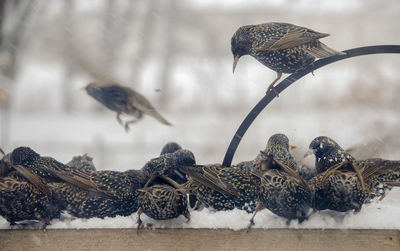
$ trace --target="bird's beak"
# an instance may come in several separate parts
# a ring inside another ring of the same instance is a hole
[[[305,153],[304,158],[305,158],[313,154],[313,152],[311,149],[309,150]]]
[[[240,56],[235,55],[234,57],[233,66],[233,73],[234,73],[236,66],[240,57]]]
[[[85,87],[82,87],[78,89],[81,91],[85,90]]]
[[[290,145],[290,149],[292,149],[292,150],[297,148],[297,146],[295,145]]]

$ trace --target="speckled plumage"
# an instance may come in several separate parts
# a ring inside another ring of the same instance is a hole
[[[44,193],[34,185],[15,172],[11,172],[8,176],[0,178],[0,215],[2,216],[13,225],[20,221],[31,220],[40,220],[45,224],[44,227],[48,224],[50,220],[60,217],[61,209],[58,205],[58,202],[52,197]]]
[[[124,126],[125,130],[129,132],[129,124],[134,123],[141,119],[145,113],[146,114],[149,115],[156,119],[163,124],[167,125],[171,125],[153,106],[144,96],[130,88],[116,84],[106,85],[100,85],[95,83],[91,83],[85,87],[88,94],[95,99],[111,110],[117,112],[117,118],[118,122],[122,125],[122,121],[119,115],[125,114],[130,115],[136,118],[136,119],[126,122]]]
[[[53,197],[50,189],[40,178],[40,177],[24,167],[19,165],[12,165],[10,159],[12,153],[8,154],[0,160],[0,168],[1,172],[0,179],[0,215],[2,216],[13,225],[20,221],[34,220],[43,222],[42,228],[44,228],[48,225],[50,220],[60,217],[61,209],[59,206],[58,201]]]
[[[174,180],[178,183],[181,184],[187,181],[187,179],[185,175],[179,171],[177,167],[187,165],[185,166],[195,165],[195,158],[192,152],[188,150],[184,149],[180,149],[170,153],[165,153],[157,157],[152,159],[145,164],[141,170],[146,173],[150,176],[154,174],[164,175]]]
[[[297,172],[297,165],[289,151],[289,140],[285,134],[274,134],[269,138],[265,152],[261,152],[261,154],[265,155],[264,160],[260,168],[262,175],[260,176],[261,180],[260,204],[259,205],[256,212],[251,220],[252,224],[257,211],[263,208],[267,208],[274,213],[289,220],[298,219],[300,222],[304,220],[308,217],[308,212],[311,206],[311,191],[307,183]]]
[[[187,200],[187,196],[183,191],[179,190],[180,186],[174,181],[166,177],[153,176],[146,184],[144,188],[138,190],[140,193],[138,199],[139,208],[138,211],[138,230],[142,223],[140,216],[141,213],[144,213],[148,216],[156,220],[163,220],[172,219],[177,217],[181,215],[185,216],[190,221],[190,214],[188,210]]]
[[[250,55],[269,68],[277,72],[278,76],[268,89],[274,90],[273,86],[280,78],[283,73],[293,73],[300,69],[304,68],[313,63],[316,58],[322,58],[344,53],[336,51],[328,47],[318,40],[329,35],[317,32],[307,28],[287,23],[270,22],[261,24],[241,26],[233,35],[231,41],[231,48],[234,59],[233,72],[239,59],[242,55]]]
[[[339,146],[336,142],[329,138],[324,136],[320,136],[313,140],[310,145],[310,150],[316,155],[316,166],[319,174],[312,178],[309,182],[310,186],[314,192],[314,200],[313,204],[314,208],[320,210],[329,209],[338,211],[361,210],[362,205],[374,198],[383,196],[386,191],[393,185],[399,185],[400,169],[400,162],[380,159],[357,160]]]
[[[199,201],[203,203],[205,206],[210,207],[216,210],[231,210],[235,208],[241,209],[252,213],[256,207],[256,203],[259,193],[260,179],[252,173],[233,166],[231,167],[224,167],[218,164],[213,165],[195,166],[192,167],[188,166],[178,168],[191,178],[188,182],[184,184],[184,188],[191,194],[195,195]]]
[[[337,142],[330,138],[325,136],[319,136],[312,140],[309,146],[310,152],[306,154],[314,153],[315,157],[315,166],[317,173],[321,173],[325,171],[331,167],[339,163],[346,161],[353,161],[356,159],[343,149]]]
[[[143,187],[148,179],[148,175],[139,170],[132,170],[124,172],[112,171],[89,171],[85,168],[81,170],[70,166],[65,165],[49,157],[42,157],[30,148],[18,148],[13,151],[11,158],[12,163],[17,163],[25,166],[32,170],[45,180],[58,204],[61,209],[65,210],[75,217],[84,218],[96,217],[103,218],[107,216],[112,217],[118,215],[129,215],[137,211],[137,200],[138,192],[135,190]]]

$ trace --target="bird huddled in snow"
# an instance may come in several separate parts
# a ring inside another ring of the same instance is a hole
[[[307,183],[297,172],[297,166],[295,161],[289,150],[289,140],[285,134],[274,134],[269,139],[265,150],[260,153],[264,156],[264,160],[261,164],[259,172],[259,177],[261,178],[260,195],[258,206],[253,216],[250,221],[250,226],[254,224],[254,218],[259,210],[266,208],[277,215],[286,218],[289,222],[294,219],[298,219],[301,222],[308,218],[309,210],[311,207],[311,191]]]
[[[234,57],[233,68],[234,72],[238,61],[241,56],[250,55],[269,68],[277,72],[277,78],[269,85],[268,90],[273,90],[277,96],[278,92],[274,89],[274,85],[281,77],[283,73],[293,73],[308,66],[314,62],[315,58],[323,58],[335,55],[344,55],[345,53],[333,50],[318,40],[329,35],[329,34],[317,32],[307,28],[287,23],[270,22],[261,24],[241,26],[233,35],[231,41],[231,49]]]
[[[180,185],[173,180],[165,176],[154,175],[153,177],[148,180],[144,187],[138,190],[140,193],[138,199],[139,208],[137,213],[138,217],[137,221],[138,225],[137,228],[138,232],[143,222],[139,216],[143,213],[156,220],[166,220],[176,218],[182,214],[189,222],[190,218],[190,214],[188,208],[188,202],[186,194],[180,189]]]
[[[28,221],[32,221],[29,223],[34,223],[38,221],[42,223],[41,228],[44,230],[52,219],[59,218],[62,210],[59,206],[58,202],[53,196],[52,192],[48,186],[40,177],[31,170],[21,165],[15,165],[11,163],[12,152],[3,157],[0,161],[0,215],[4,217],[10,224],[12,226],[17,225],[17,222]]]
[[[102,85],[95,83],[90,83],[85,87],[86,93],[111,110],[117,112],[117,120],[120,124],[124,126],[126,132],[130,131],[129,130],[129,125],[138,121],[146,114],[156,119],[160,122],[165,125],[172,126],[154,107],[146,97],[134,90],[128,87],[116,84]],[[135,117],[135,119],[128,121],[123,124],[121,117],[120,116],[124,114]]]
[[[308,181],[313,193],[313,205],[314,209],[319,210],[329,209],[343,212],[351,210],[360,211],[363,204],[376,197],[384,197],[385,192],[393,186],[400,186],[400,161],[396,161],[377,159],[357,160],[347,152],[336,142],[330,138],[325,136],[321,136],[314,139],[310,144],[310,151],[315,154],[315,163],[317,170],[317,175]]]

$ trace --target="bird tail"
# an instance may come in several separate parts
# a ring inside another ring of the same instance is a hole
[[[336,55],[346,55],[346,53],[337,51],[331,48],[330,48],[321,42],[318,41],[315,45],[316,46],[312,46],[309,48],[305,48],[306,51],[311,55],[317,58],[324,58]]]
[[[154,109],[155,110],[151,110],[148,112],[148,116],[149,115],[156,119],[160,122],[165,125],[172,126],[172,124],[165,119],[158,111]]]

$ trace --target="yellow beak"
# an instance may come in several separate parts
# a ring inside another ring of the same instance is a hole
[[[233,67],[233,73],[234,73],[236,66],[240,57],[241,56],[234,56]]]

